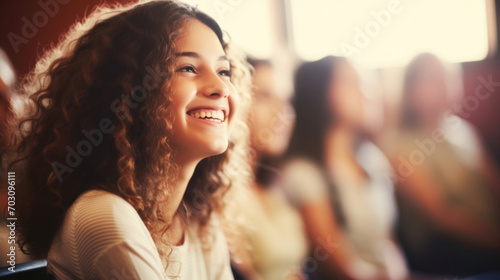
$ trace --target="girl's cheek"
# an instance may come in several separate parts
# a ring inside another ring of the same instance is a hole
[[[239,111],[240,103],[240,98],[238,94],[239,93],[234,93],[233,96],[231,103],[232,101],[232,106],[234,111],[237,112]]]
[[[229,97],[228,99],[230,110],[230,119],[228,120],[230,124],[234,123],[234,119],[237,118],[238,118],[240,102],[240,98],[237,92],[236,91],[232,91],[234,92],[231,92]]]

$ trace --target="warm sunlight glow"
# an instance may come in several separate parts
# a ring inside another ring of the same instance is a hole
[[[273,25],[270,6],[272,1],[264,0],[184,0],[182,1],[196,6],[214,18],[221,26],[223,30],[228,32],[232,41],[244,51],[255,57],[262,58],[267,58],[271,56],[275,46],[274,36],[272,30]]]
[[[404,65],[417,54],[423,52],[432,52],[449,62],[459,62],[480,60],[485,58],[488,52],[488,44],[486,10],[486,2],[477,0],[442,1],[428,0],[381,0],[373,1],[359,0],[355,1],[339,0],[334,1],[318,0],[290,0],[295,47],[298,54],[302,59],[313,60],[328,55],[346,56],[367,67],[383,67]]]

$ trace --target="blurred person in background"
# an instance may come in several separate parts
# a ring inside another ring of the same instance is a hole
[[[12,65],[8,57],[4,51],[0,48],[0,149],[2,152],[10,136],[7,130],[7,124],[14,114],[13,110],[12,99],[15,97],[13,88],[14,88],[16,81],[16,75]],[[0,251],[5,253],[0,256],[0,260],[3,265],[8,265],[9,256],[5,255],[10,251],[11,244],[8,243],[8,239],[10,235],[10,231],[5,223],[7,216],[7,184],[2,182],[0,192],[0,206],[2,218],[0,224]],[[16,263],[28,262],[31,258],[21,252],[20,248],[16,245]],[[7,182],[7,172],[1,172],[0,177],[3,182]]]
[[[305,271],[316,273],[320,279],[335,279],[339,277],[351,279],[404,279],[407,275],[406,265],[398,246],[393,242],[392,233],[396,212],[391,180],[385,175],[390,169],[390,165],[378,148],[368,140],[365,133],[370,121],[368,105],[360,88],[359,75],[346,59],[329,56],[318,61],[305,63],[298,69],[295,79],[295,91],[294,108],[296,112],[296,124],[287,155],[289,160],[284,169],[285,183],[302,215],[313,249],[310,254],[313,259]]]
[[[399,234],[412,270],[456,277],[500,269],[500,203],[498,170],[484,150],[476,132],[466,121],[455,115],[449,104],[458,97],[451,89],[461,84],[461,79],[451,84],[452,76],[443,63],[433,54],[420,54],[406,68],[401,110],[402,116],[399,129],[394,138],[386,144],[393,166],[397,173],[396,180],[402,185],[397,188],[401,213],[399,227]]]
[[[12,113],[11,99],[12,97],[12,89],[14,86],[16,79],[15,71],[14,70],[9,59],[4,51],[0,48],[0,126],[0,147],[4,147],[6,140],[8,136],[6,133],[6,124],[8,120]]]
[[[300,266],[307,255],[308,245],[302,220],[299,214],[288,201],[279,183],[280,178],[277,169],[279,157],[283,155],[288,146],[288,142],[292,131],[295,117],[288,97],[284,92],[279,90],[276,84],[275,70],[270,62],[266,60],[249,59],[249,63],[253,66],[253,100],[249,123],[251,139],[251,162],[254,173],[254,181],[250,189],[246,203],[242,207],[245,224],[243,242],[245,248],[239,262],[235,261],[237,268],[249,279],[275,280],[288,279],[301,279]]]

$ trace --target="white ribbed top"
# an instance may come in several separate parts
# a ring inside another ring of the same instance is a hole
[[[120,197],[105,191],[97,190],[91,190],[81,195],[68,210],[65,219],[52,244],[48,256],[48,271],[58,279],[107,279],[111,280],[126,279],[194,279],[198,280],[221,279],[233,279],[229,263],[229,256],[224,236],[220,230],[215,231],[215,241],[208,255],[203,254],[201,243],[194,230],[187,230],[185,236],[183,245],[174,247],[168,261],[168,268],[165,272],[156,247],[150,234],[137,212],[130,204]]]

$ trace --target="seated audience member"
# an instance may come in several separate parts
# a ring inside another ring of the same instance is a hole
[[[24,82],[23,92],[30,97],[29,109],[12,130],[16,138],[8,149],[18,157],[7,166],[9,170],[19,170],[28,175],[17,179],[17,187],[27,193],[19,201],[18,238],[24,250],[38,257],[47,258],[48,272],[58,279],[219,279],[233,279],[226,237],[233,211],[228,208],[237,198],[238,189],[244,187],[249,174],[246,161],[247,145],[246,113],[250,98],[250,77],[244,59],[231,53],[219,26],[214,20],[194,7],[175,1],[166,0],[98,8],[80,24],[74,25],[57,46],[43,56]]]
[[[405,279],[407,272],[404,259],[398,247],[393,240],[392,232],[396,213],[392,183],[387,175],[390,170],[389,163],[377,147],[366,138],[366,131],[370,124],[366,100],[360,88],[359,76],[353,67],[343,58],[329,56],[317,61],[304,63],[298,70],[295,79],[295,93],[294,106],[296,113],[296,125],[292,137],[288,153],[289,161],[284,169],[286,184],[291,191],[295,203],[302,213],[312,247],[312,256],[316,262],[311,267],[317,267],[321,279],[336,279],[340,277],[351,279]]]
[[[461,79],[451,84],[452,76],[443,63],[433,54],[421,54],[412,60],[406,70],[402,101],[400,126],[393,140],[387,143],[387,150],[397,174],[395,178],[399,183],[397,190],[401,212],[399,231],[411,269],[416,271],[457,277],[495,270],[500,270],[500,203],[498,170],[489,157],[472,126],[453,112],[450,105],[458,95],[451,90],[461,84]]]
[[[246,274],[248,279],[274,280],[279,279],[302,279],[301,272],[301,265],[307,254],[308,245],[301,217],[297,211],[289,202],[280,184],[280,175],[277,161],[287,148],[294,121],[294,115],[287,95],[278,89],[273,67],[268,60],[248,60],[254,68],[253,79],[253,100],[250,113],[249,124],[251,140],[251,162],[254,173],[254,181],[247,196],[247,200],[242,206],[244,221],[244,235],[242,239],[243,250],[238,267]]]
[[[10,133],[8,131],[8,122],[13,120],[14,112],[13,99],[16,100],[15,90],[14,89],[16,81],[16,75],[12,65],[8,57],[4,51],[0,48],[0,151],[1,161],[5,161],[7,160],[3,155],[4,150],[10,137]],[[15,263],[22,263],[30,260],[30,257],[22,253],[19,247],[13,243],[9,243],[9,238],[11,234],[10,228],[8,228],[5,222],[8,217],[8,170],[1,173],[0,176],[2,183],[0,183],[0,211],[1,215],[0,228],[0,251],[5,253],[0,256],[0,260],[3,266],[9,265],[10,257],[6,254],[10,253],[10,247],[14,245],[16,249],[15,254]],[[15,218],[15,216],[10,216],[11,218]],[[10,196],[13,197],[15,200],[15,196]]]

